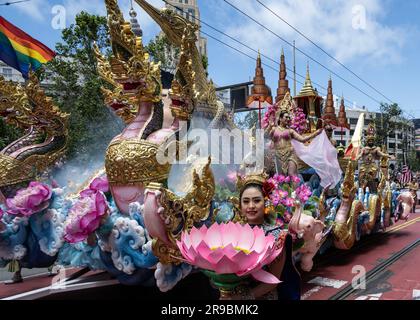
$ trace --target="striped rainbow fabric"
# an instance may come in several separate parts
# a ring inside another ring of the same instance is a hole
[[[36,70],[43,64],[51,60],[55,56],[55,52],[50,49],[49,48],[9,22],[0,15],[0,60],[4,61],[5,63],[21,72],[24,78],[28,78],[29,69]]]

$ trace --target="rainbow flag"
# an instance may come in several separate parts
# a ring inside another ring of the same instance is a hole
[[[5,63],[21,72],[24,78],[28,78],[29,69],[36,70],[43,64],[54,58],[55,52],[49,49],[49,48],[9,22],[0,15],[0,60],[4,61]]]

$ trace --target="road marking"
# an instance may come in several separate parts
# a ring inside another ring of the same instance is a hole
[[[348,282],[346,281],[338,280],[326,278],[318,277],[316,277],[308,282],[308,283],[315,284],[319,286],[328,287],[332,287],[336,289],[338,289],[345,285]]]
[[[420,300],[420,290],[418,290],[414,289],[413,292],[413,300]]]
[[[324,287],[321,286],[315,286],[315,287],[311,289],[301,296],[301,300],[305,300],[307,299],[313,294],[319,291]]]

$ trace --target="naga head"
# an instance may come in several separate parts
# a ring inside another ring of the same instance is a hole
[[[108,15],[108,24],[112,48],[112,56],[108,59],[102,55],[98,47],[95,44],[94,49],[97,61],[98,71],[101,77],[109,86],[109,88],[102,88],[105,98],[105,103],[110,107],[127,123],[131,122],[134,118],[140,105],[144,103],[159,103],[162,99],[162,89],[160,63],[155,63],[150,60],[148,54],[143,46],[141,37],[136,36],[131,27],[130,23],[125,21],[116,0],[106,0],[105,2]]]

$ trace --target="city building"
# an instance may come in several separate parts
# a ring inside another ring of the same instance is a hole
[[[415,130],[415,150],[416,148],[418,158],[420,158],[420,119],[416,119],[412,122],[414,122]]]
[[[0,59],[0,75],[4,77],[6,80],[23,83],[25,82],[20,72],[7,65],[3,62]]]
[[[200,19],[200,11],[198,5],[198,0],[167,0],[166,8],[171,9],[169,10],[174,10],[188,20],[196,23],[201,28]],[[204,56],[208,56],[207,51],[207,38],[201,36],[200,32],[198,30],[197,35],[197,47],[199,50],[200,54]],[[176,10],[174,6],[178,8]]]

